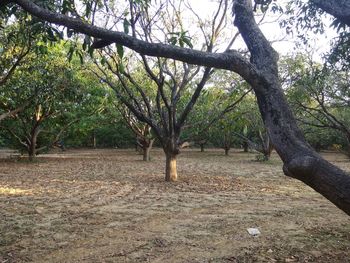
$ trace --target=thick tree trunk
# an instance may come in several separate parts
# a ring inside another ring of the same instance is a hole
[[[260,72],[260,77],[253,79],[246,79],[254,89],[257,99],[260,111],[272,143],[283,161],[284,164],[283,169],[285,174],[300,180],[305,183],[324,196],[345,212],[350,215],[350,175],[325,160],[316,152],[311,147],[306,141],[301,131],[297,126],[293,115],[288,105],[278,78],[278,68],[277,64],[278,56],[264,36],[255,22],[253,14],[250,0],[236,0],[234,7],[236,15],[235,18],[235,24],[238,28],[251,54],[251,61]]]
[[[176,160],[176,156],[178,155],[171,153],[166,153],[166,168],[165,177],[165,181],[172,182],[177,181],[177,173]]]
[[[270,82],[270,85],[264,89],[256,88],[256,94],[258,99],[260,110],[274,146],[283,161],[284,165],[283,169],[285,174],[291,177],[298,179],[302,181],[324,196],[348,214],[350,215],[350,176],[340,169],[326,161],[316,152],[309,145],[306,141],[298,128],[292,115],[286,104],[285,98],[279,86]]]
[[[33,161],[35,159],[36,153],[36,138],[32,138],[30,144],[29,144],[27,149],[28,153],[29,161]]]
[[[28,155],[29,161],[33,161],[34,160],[36,155],[35,150],[36,146],[35,148],[35,144],[30,144],[28,147]]]
[[[310,0],[310,2],[314,4],[318,7],[337,18],[338,19],[343,23],[348,24],[346,25],[350,26],[350,2],[347,0]]]
[[[204,152],[204,143],[200,144],[200,151],[203,152]]]
[[[38,124],[33,130],[32,129],[30,141],[28,147],[28,152],[29,160],[32,161],[34,160],[36,155],[37,139],[40,132],[40,129]]]

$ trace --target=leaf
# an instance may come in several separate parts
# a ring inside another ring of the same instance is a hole
[[[192,49],[193,48],[193,44],[191,43],[191,39],[187,37],[185,37],[184,36],[183,41],[186,45]]]
[[[116,46],[117,48],[117,52],[120,58],[122,59],[124,54],[124,49],[122,45],[117,44]]]
[[[172,45],[176,45],[177,41],[177,37],[174,36],[172,37],[169,39],[168,38],[168,42]]]
[[[103,65],[105,65],[107,61],[105,57],[103,56],[100,61],[101,65],[105,66]]]
[[[89,36],[85,36],[83,43],[83,45],[82,46],[84,51],[87,50],[88,47],[90,46],[91,40]]]
[[[246,124],[243,129],[243,135],[246,136],[247,136],[248,132],[248,128]]]
[[[91,46],[88,48],[88,52],[91,58],[93,58],[94,48],[92,48]]]
[[[80,60],[81,64],[84,64],[83,54],[82,56],[81,52],[77,52],[78,55]]]
[[[180,47],[184,47],[184,42],[182,38],[181,39],[180,37],[179,42]]]
[[[67,56],[69,63],[72,59],[74,51],[74,47],[72,45],[69,49]]]
[[[124,29],[124,33],[127,34],[129,33],[129,29],[130,23],[125,17],[123,24]]]
[[[121,63],[117,66],[119,66],[119,70],[122,74],[123,73],[125,72],[125,68],[123,64],[124,63]]]

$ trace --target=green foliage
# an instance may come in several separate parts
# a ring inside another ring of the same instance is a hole
[[[63,138],[65,130],[71,125],[77,123],[85,122],[95,114],[100,113],[103,109],[107,94],[106,90],[102,89],[100,84],[85,71],[80,68],[75,57],[70,64],[62,55],[65,52],[63,43],[55,46],[50,46],[46,54],[34,54],[29,56],[25,64],[18,69],[11,80],[3,87],[0,98],[3,106],[15,108],[30,101],[29,105],[22,111],[12,118],[3,121],[2,125],[3,129],[9,131],[6,136],[11,139],[11,146],[18,148],[27,144],[34,131],[37,130],[39,134],[37,148],[44,146],[50,147],[52,143]]]
[[[307,140],[317,149],[324,149],[332,147],[333,144],[341,144],[345,150],[348,146],[346,139],[350,130],[350,107],[349,72],[345,71],[335,71],[309,60],[304,57],[299,55],[294,58],[286,58],[288,66],[285,73],[288,77],[286,80],[286,93],[289,101],[306,135]],[[339,133],[344,135],[339,137]]]
[[[288,2],[286,8],[283,12],[287,17],[286,19],[282,19],[280,22],[281,27],[285,29],[287,34],[291,34],[296,35],[305,45],[308,41],[308,37],[307,32],[312,32],[315,34],[324,34],[324,24],[322,20],[322,16],[323,12],[310,3],[312,1],[294,0]]]
[[[193,44],[191,42],[191,37],[188,36],[188,31],[182,31],[178,32],[174,32],[170,33],[169,34],[168,42],[173,45],[179,45],[180,47],[184,47],[185,45],[189,47],[189,48],[193,48]]]
[[[261,153],[260,153],[256,155],[255,156],[256,161],[260,162],[264,162],[268,161],[268,157],[265,155]]]

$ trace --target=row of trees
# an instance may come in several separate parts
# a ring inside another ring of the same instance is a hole
[[[14,0],[1,3],[6,18],[11,14],[19,16],[30,14],[48,22],[67,27],[67,36],[74,35],[77,42],[82,39],[73,33],[83,33],[83,49],[92,55],[94,49],[100,49],[97,56],[92,56],[91,61],[96,67],[92,69],[93,73],[114,90],[118,99],[138,120],[147,124],[152,130],[163,148],[167,158],[166,180],[176,180],[176,159],[181,143],[181,134],[194,107],[205,87],[217,73],[216,68],[236,72],[254,91],[266,131],[259,132],[264,151],[270,148],[271,141],[283,161],[285,174],[301,180],[322,194],[349,214],[350,208],[350,177],[344,172],[326,161],[310,147],[298,126],[291,110],[283,93],[284,84],[278,70],[278,56],[259,28],[269,7],[275,12],[285,12],[282,8],[272,1],[255,1],[255,5],[249,0],[222,1],[217,2],[218,8],[210,20],[204,20],[184,1],[162,1],[154,5],[150,0],[129,1],[124,7],[111,1],[84,1],[78,5],[73,1],[42,1]],[[332,59],[341,59],[347,55],[344,42],[347,38],[347,13],[350,8],[346,3],[333,1],[331,6],[320,0],[314,0],[309,2],[291,1],[287,13],[302,15],[306,13],[303,19],[298,19],[298,29],[307,27],[322,33],[322,21],[319,17],[320,9],[335,15],[337,19],[334,23],[341,31],[339,39],[333,46]],[[298,97],[295,104],[304,108],[304,118],[316,118],[312,123],[319,126],[334,121],[330,126],[338,127],[337,131],[346,131],[340,117],[341,111],[329,102],[328,95],[317,96],[302,102]],[[310,79],[303,77],[289,80],[295,87],[302,87],[305,83],[318,81],[326,86],[327,81],[332,81],[332,73],[329,78],[319,77],[312,66]],[[190,32],[191,28],[183,23],[180,15],[185,12],[197,19],[199,31]],[[39,22],[40,27],[46,30],[50,37],[62,36],[61,28]],[[240,51],[235,43],[239,35],[244,42],[247,48]],[[75,52],[82,60],[85,54],[73,46],[69,50],[70,56]],[[139,53],[126,54],[123,45]],[[231,101],[227,108],[236,108],[236,101]],[[140,65],[145,75],[138,75]],[[306,124],[310,124],[310,119],[300,119]],[[232,25],[231,8],[234,16],[234,28]],[[243,138],[248,132],[248,128],[243,130]],[[18,11],[18,5],[27,12]],[[327,72],[327,67],[323,67],[321,72]],[[299,12],[290,12],[294,10],[302,10]],[[107,18],[103,23],[101,17]],[[202,41],[197,37],[200,33]]]
[[[1,99],[2,110],[18,109],[1,122],[3,144],[23,150],[32,158],[38,153],[45,151],[54,146],[63,146],[77,147],[81,146],[128,147],[139,146],[143,152],[143,160],[150,160],[150,151],[155,140],[158,146],[162,145],[149,124],[139,121],[128,107],[119,102],[112,91],[107,88],[93,73],[92,69],[98,70],[97,66],[89,62],[82,64],[76,54],[69,62],[65,57],[68,43],[60,42],[45,47],[45,53],[39,50],[28,52],[24,62],[2,86]],[[232,147],[243,147],[245,151],[252,150],[260,152],[262,160],[268,160],[273,148],[258,112],[255,100],[245,82],[224,72],[218,72],[203,90],[193,110],[189,115],[178,143],[179,148],[188,145],[199,146],[203,152],[205,147],[222,147],[227,155]],[[346,121],[350,109],[343,104],[347,102],[346,83],[339,84],[347,80],[344,76],[332,82],[333,86],[329,87],[328,76],[324,72],[321,79],[315,81],[323,65],[314,63],[301,55],[291,58],[286,58],[281,61],[281,77],[286,88],[287,97],[300,121],[310,143],[319,149],[326,149],[336,145],[349,153],[349,146],[347,141],[349,125]],[[139,85],[148,98],[158,89],[150,85],[139,67],[135,67],[133,74],[138,76]],[[191,100],[191,93],[196,87],[193,83],[188,86],[187,92],[182,95],[185,100]],[[130,74],[123,70],[122,74],[137,84]],[[327,102],[317,99],[327,91]],[[175,108],[180,111],[184,110],[184,105],[180,105]],[[113,87],[119,93],[121,86]],[[332,74],[332,78],[339,76]],[[135,89],[131,94],[136,94]],[[131,87],[130,83],[126,87]]]

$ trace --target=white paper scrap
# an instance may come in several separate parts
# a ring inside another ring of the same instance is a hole
[[[257,236],[258,235],[262,233],[257,229],[259,228],[248,228],[247,230],[249,234],[253,236]]]

